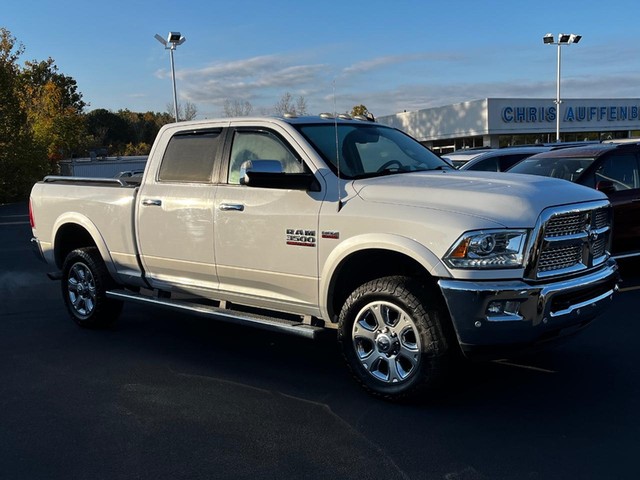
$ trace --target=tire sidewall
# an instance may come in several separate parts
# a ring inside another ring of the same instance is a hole
[[[437,322],[437,311],[425,309],[424,301],[419,300],[425,297],[419,293],[425,288],[404,277],[386,277],[363,284],[348,297],[341,311],[339,319],[338,339],[344,356],[350,369],[355,377],[364,388],[375,395],[391,399],[407,398],[418,390],[423,390],[435,383],[446,346],[443,338],[434,338],[434,331],[440,331],[432,325]],[[390,384],[375,378],[362,364],[355,350],[352,336],[354,322],[364,307],[375,302],[387,302],[402,310],[410,317],[419,339],[420,349],[420,358],[409,378],[398,384]]]
[[[84,248],[72,251],[65,260],[62,271],[63,275],[61,283],[61,289],[65,305],[69,314],[78,325],[89,328],[100,328],[110,325],[117,317],[121,308],[121,303],[107,299],[106,292],[113,282],[107,272],[104,264],[96,248]],[[87,269],[92,275],[96,291],[95,303],[93,309],[86,315],[81,314],[72,304],[69,293],[69,281],[71,269],[79,264]]]

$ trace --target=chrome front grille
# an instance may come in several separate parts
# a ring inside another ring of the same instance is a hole
[[[553,248],[549,248],[543,252],[538,264],[538,272],[547,272],[571,267],[579,262],[582,257],[582,248],[578,245],[570,245],[572,246]]]
[[[587,203],[583,206],[572,208],[556,208],[545,210],[538,223],[537,234],[531,251],[526,274],[527,278],[539,279],[570,274],[599,266],[609,258],[608,248],[610,244],[611,226],[611,209],[607,201]]]

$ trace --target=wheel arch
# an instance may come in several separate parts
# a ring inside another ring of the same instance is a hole
[[[325,263],[321,278],[320,291],[320,304],[324,318],[335,323],[343,303],[354,289],[372,279],[386,276],[397,275],[417,277],[435,285],[436,278],[447,278],[451,275],[437,256],[426,247],[411,239],[397,235],[388,234],[384,235],[366,235],[352,238],[344,242],[332,252]]]
[[[93,247],[97,248],[110,274],[115,275],[114,265],[109,250],[105,241],[95,224],[88,217],[70,214],[66,214],[59,217],[54,226],[53,247],[55,261],[57,268],[62,268],[65,259],[70,252],[78,248]]]

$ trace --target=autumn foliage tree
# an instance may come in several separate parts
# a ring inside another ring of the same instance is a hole
[[[27,112],[27,117],[33,131],[35,141],[45,148],[49,161],[56,161],[64,158],[68,158],[84,149],[86,141],[86,131],[84,127],[83,109],[86,105],[77,89],[77,85],[74,79],[60,73],[52,58],[45,61],[37,61],[25,62],[25,66],[20,73],[19,78],[21,85],[21,99]]]
[[[358,116],[367,117],[371,115],[372,115],[369,111],[365,105],[361,104],[354,106],[349,114],[354,117]]]
[[[28,112],[21,100],[21,90],[22,86],[19,78],[20,68],[17,62],[24,49],[16,40],[6,28],[0,28],[0,204],[26,197],[33,183],[47,173],[49,165],[46,159],[46,155],[40,143],[36,142],[28,118]]]

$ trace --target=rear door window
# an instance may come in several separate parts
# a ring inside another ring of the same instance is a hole
[[[165,182],[204,183],[211,182],[215,162],[221,145],[222,129],[210,130],[192,131],[185,133],[178,133],[170,139],[160,166],[158,180]]]

